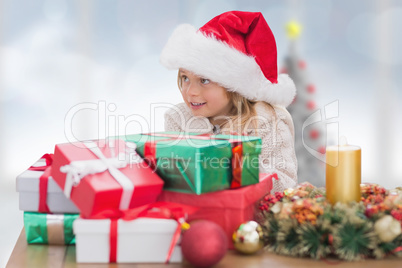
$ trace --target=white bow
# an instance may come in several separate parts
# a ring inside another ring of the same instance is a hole
[[[94,142],[85,142],[84,145],[96,155],[99,159],[90,160],[74,161],[70,162],[70,164],[60,167],[60,171],[67,174],[64,189],[64,194],[69,198],[71,194],[72,187],[77,185],[85,176],[109,171],[113,178],[122,186],[123,190],[120,202],[120,209],[123,210],[128,209],[134,189],[134,183],[118,169],[126,167],[128,163],[125,156],[121,157],[106,158]],[[118,159],[125,159],[123,161]]]

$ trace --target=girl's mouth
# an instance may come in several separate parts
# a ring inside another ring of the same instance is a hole
[[[206,103],[207,102],[200,103],[194,102],[190,102],[190,105],[192,109],[199,109],[205,105]]]

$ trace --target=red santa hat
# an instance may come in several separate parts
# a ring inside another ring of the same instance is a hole
[[[260,12],[230,11],[215,17],[198,30],[188,24],[179,25],[174,31],[163,50],[160,59],[161,63],[169,69],[177,69],[182,68],[190,71],[198,75],[216,82],[230,91],[234,91],[250,100],[267,102],[274,105],[288,106],[292,102],[296,91],[294,83],[286,73],[278,76],[277,65],[277,52],[275,39],[271,30]]]

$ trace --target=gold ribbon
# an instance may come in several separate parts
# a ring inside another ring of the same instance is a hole
[[[48,214],[46,217],[47,226],[48,244],[60,245],[64,245],[65,243],[64,230],[64,215],[60,215]]]

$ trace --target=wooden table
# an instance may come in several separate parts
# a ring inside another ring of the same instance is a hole
[[[19,268],[30,267],[40,268],[49,267],[49,268],[66,267],[70,268],[77,267],[85,268],[102,267],[134,267],[138,268],[161,267],[192,267],[188,263],[163,265],[165,264],[77,264],[75,261],[75,246],[35,245],[27,245],[24,228],[19,237],[6,267],[9,268],[15,267]],[[354,268],[358,267],[387,268],[402,267],[402,259],[392,258],[384,260],[368,260],[356,262],[322,261],[318,261],[309,259],[285,257],[270,253],[262,252],[256,255],[248,256],[241,255],[233,251],[229,251],[226,255],[214,268],[233,267],[245,267],[249,268],[264,267],[268,268],[299,267],[320,268],[330,263],[335,265],[335,267],[347,267]]]

